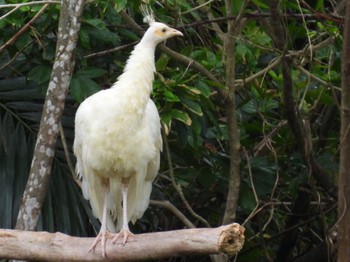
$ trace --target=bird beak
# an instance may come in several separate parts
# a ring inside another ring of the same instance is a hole
[[[183,36],[183,33],[175,29],[172,29],[171,34],[173,36]]]

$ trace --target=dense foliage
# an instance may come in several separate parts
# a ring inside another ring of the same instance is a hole
[[[236,39],[235,67],[236,79],[236,113],[241,145],[241,181],[239,203],[235,220],[246,227],[246,241],[243,251],[237,256],[237,261],[269,261],[287,252],[290,258],[296,258],[314,249],[327,239],[337,218],[335,185],[338,170],[340,67],[341,62],[342,24],[341,12],[333,1],[282,1],[279,6],[287,41],[286,49],[282,52],[276,47],[270,23],[270,6],[264,1],[254,0],[249,2],[244,11],[241,30]],[[162,119],[165,142],[170,151],[163,150],[161,171],[155,182],[151,198],[155,200],[168,200],[182,212],[198,227],[220,225],[224,214],[228,188],[228,177],[230,160],[225,102],[219,91],[225,88],[225,50],[223,40],[228,19],[224,1],[172,1],[152,2],[157,19],[183,31],[185,37],[169,40],[165,45],[202,65],[207,73],[176,60],[158,49],[156,60],[157,71],[153,95]],[[26,183],[45,93],[49,80],[55,53],[57,26],[60,4],[50,4],[39,18],[23,34],[17,32],[41,10],[42,5],[24,5],[9,15],[10,7],[0,9],[0,120],[0,204],[6,212],[0,212],[0,227],[13,228],[16,221],[19,202]],[[64,132],[58,141],[51,182],[39,226],[39,230],[59,231],[78,236],[91,236],[100,225],[92,215],[88,204],[82,197],[74,173],[74,157],[71,150],[73,138],[74,114],[80,102],[98,90],[109,87],[121,73],[126,60],[139,36],[139,30],[126,21],[125,16],[143,26],[139,9],[140,1],[117,1],[97,0],[86,3],[77,49],[75,51],[76,63],[62,124]],[[169,230],[186,227],[170,211],[153,204],[131,230],[138,232]],[[293,127],[289,122],[281,58],[283,52],[289,59],[294,104],[305,134],[309,154],[304,154]],[[237,16],[244,1],[234,1],[233,12]],[[0,0],[0,4],[16,3],[16,0]],[[315,175],[313,166],[316,162],[321,171]],[[291,247],[286,249],[288,239]],[[66,153],[63,146],[68,146]]]

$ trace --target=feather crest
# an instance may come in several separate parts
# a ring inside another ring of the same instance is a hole
[[[148,6],[143,4],[143,5],[140,6],[141,13],[142,13],[144,17],[143,22],[148,23],[150,25],[154,23],[155,21],[153,10]]]

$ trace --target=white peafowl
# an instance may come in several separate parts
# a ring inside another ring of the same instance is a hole
[[[156,21],[151,10],[143,9],[144,21],[148,23],[149,27],[140,42],[136,45],[129,58],[122,74],[110,89],[100,91],[86,99],[78,108],[75,119],[75,129],[74,152],[77,158],[77,171],[82,178],[82,189],[84,197],[89,200],[94,214],[101,222],[101,230],[88,251],[94,250],[98,243],[101,242],[103,256],[106,257],[106,239],[113,234],[112,244],[116,242],[121,236],[124,245],[131,234],[128,225],[129,221],[134,222],[141,217],[149,205],[152,183],[158,173],[162,144],[159,114],[154,103],[150,98],[154,78],[155,66],[154,55],[157,44],[173,36],[182,36],[181,32]]]

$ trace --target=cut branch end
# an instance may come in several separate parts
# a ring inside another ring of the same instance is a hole
[[[219,251],[229,256],[235,255],[237,253],[242,249],[244,242],[245,238],[244,236],[245,228],[236,223],[233,223],[228,226],[221,232],[218,243]]]

